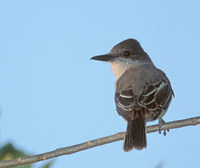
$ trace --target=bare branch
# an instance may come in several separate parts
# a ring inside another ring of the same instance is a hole
[[[86,142],[68,147],[60,148],[53,151],[41,154],[28,157],[20,158],[15,159],[11,160],[0,161],[0,168],[4,168],[14,166],[28,164],[36,162],[45,160],[63,155],[71,154],[76,152],[88,149],[94,147],[120,140],[124,139],[125,132],[122,132],[109,136]],[[191,118],[189,119],[181,120],[170,122],[163,124],[161,130],[172,129],[188,126],[200,124],[200,116],[198,117]],[[152,126],[148,126],[147,129],[147,133],[150,133],[155,132],[159,130],[159,126],[158,125],[154,125]]]

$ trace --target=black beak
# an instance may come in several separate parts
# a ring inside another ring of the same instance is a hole
[[[105,61],[112,61],[116,58],[114,56],[109,54],[107,54],[103,55],[95,56],[91,58],[92,60]]]

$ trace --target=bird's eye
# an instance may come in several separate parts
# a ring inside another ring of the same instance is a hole
[[[124,54],[126,57],[130,56],[131,52],[130,54],[130,51],[125,51]]]

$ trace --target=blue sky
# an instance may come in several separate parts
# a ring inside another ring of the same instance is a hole
[[[176,96],[163,120],[170,121],[198,116],[200,112],[198,108],[200,91],[199,87],[200,57],[200,3],[196,0],[187,1],[183,0],[172,1],[160,0],[149,1],[141,0],[136,1],[132,0],[118,1],[111,0],[71,1],[57,0],[59,1],[36,0],[32,1],[18,0],[5,1],[1,0],[0,5],[0,107],[1,111],[0,120],[0,141],[1,145],[12,141],[18,148],[23,149],[32,154],[37,154],[113,134],[125,130],[126,124],[116,111],[114,101],[114,87],[115,79],[108,64],[101,62],[90,61],[91,56],[108,53],[114,45],[128,38],[135,38],[139,40],[144,49],[151,57],[155,65],[166,73],[170,80]],[[133,151],[126,153],[122,150],[123,141],[113,143],[83,151],[72,155],[56,158],[53,168],[66,167],[93,167],[97,168],[108,167],[144,167],[153,168],[162,164],[164,168],[179,167],[199,167],[199,154],[200,130],[198,126],[183,128],[170,131],[166,137],[162,136],[157,133],[148,134],[148,148],[142,151]],[[157,123],[157,121],[149,123],[149,125]]]

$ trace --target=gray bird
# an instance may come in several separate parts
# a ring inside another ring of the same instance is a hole
[[[163,71],[155,67],[153,63],[148,55],[142,48],[137,40],[133,39],[127,39],[113,47],[109,54],[102,55],[93,57],[90,59],[109,62],[112,68],[112,70],[117,79],[115,86],[116,87],[115,98],[116,107],[118,114],[124,118],[127,122],[127,128],[125,137],[124,142],[124,151],[129,151],[133,149],[141,150],[147,146],[146,135],[146,122],[155,120],[159,118],[159,122],[160,128],[164,121],[162,118],[166,112],[174,94],[169,80]]]

